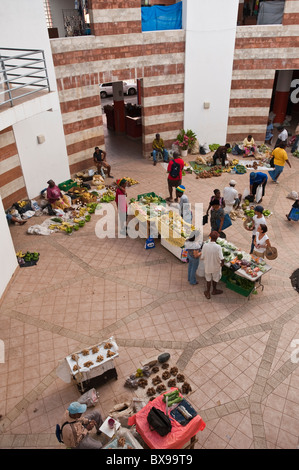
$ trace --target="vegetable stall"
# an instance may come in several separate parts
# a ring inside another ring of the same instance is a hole
[[[226,240],[227,239],[218,238],[216,243],[221,246],[224,259],[224,265],[222,269],[222,276],[221,281],[225,283],[227,288],[249,298],[250,295],[256,292],[256,289],[260,287],[264,290],[264,287],[261,281],[263,275],[267,273],[272,269],[263,258],[258,258],[242,250],[239,250],[236,245]],[[198,276],[202,275],[204,262],[202,260],[198,269]]]

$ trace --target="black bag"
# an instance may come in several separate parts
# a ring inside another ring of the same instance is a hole
[[[159,409],[158,409],[153,406],[148,414],[147,419],[151,431],[157,431],[160,436],[164,436],[168,434],[171,430],[172,427],[170,418],[163,412]]]
[[[173,178],[178,178],[180,174],[180,168],[181,170],[180,164],[173,160],[173,164],[172,164],[170,172],[170,176]]]
[[[274,160],[274,156],[272,156],[272,158],[270,160],[270,164],[271,168],[275,168]]]
[[[65,425],[68,424],[72,424],[78,422],[76,421],[75,421],[71,423],[69,422],[65,422],[60,428],[60,425],[58,424],[56,424],[55,434],[57,438],[57,439],[60,443],[64,443],[62,439],[62,431]]]
[[[203,219],[202,224],[204,225],[208,223],[208,214],[207,214],[203,216]]]

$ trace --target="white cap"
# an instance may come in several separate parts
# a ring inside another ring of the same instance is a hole
[[[228,183],[231,185],[236,185],[236,181],[234,180],[232,180]]]

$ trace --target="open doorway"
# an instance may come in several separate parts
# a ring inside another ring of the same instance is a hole
[[[142,110],[140,96],[140,80],[128,80],[126,81],[104,82],[99,85],[101,100],[105,145],[109,149],[109,153],[116,158],[116,155],[121,158],[127,154],[129,148],[130,156],[142,156]]]
[[[289,134],[289,143],[295,134],[295,130],[299,121],[299,70],[276,70],[271,101],[269,113],[269,117],[273,120],[274,128],[278,127],[281,125],[285,126]]]

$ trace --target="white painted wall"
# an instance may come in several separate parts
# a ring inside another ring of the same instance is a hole
[[[189,0],[184,0],[183,26],[186,32],[185,79],[185,88],[184,125],[185,129],[191,129],[195,132],[200,143],[206,142],[210,144],[214,143],[225,144],[227,129],[234,49],[239,0],[211,0],[207,1]],[[204,109],[204,102],[210,103],[210,109]]]
[[[26,186],[29,198],[33,198],[39,195],[41,190],[47,187],[47,180],[52,179],[58,184],[70,178],[69,169],[65,145],[65,139],[61,119],[61,115],[58,109],[53,111],[45,111],[19,122],[15,123],[13,128]],[[44,136],[45,142],[40,145],[36,139],[39,135]]]
[[[1,263],[0,280],[0,299],[3,294],[7,285],[11,279],[18,265],[14,248],[6,216],[2,202],[1,195],[0,198],[0,231],[1,235],[0,252]]]
[[[8,0],[4,5],[3,0],[0,18],[0,47],[3,48],[7,47],[12,48],[35,49],[44,49],[51,91],[56,90],[56,81],[52,57],[43,4],[43,0]]]

